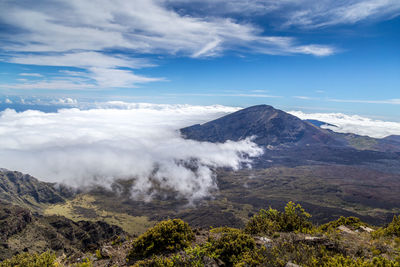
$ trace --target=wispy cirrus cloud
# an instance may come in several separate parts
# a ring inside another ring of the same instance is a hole
[[[38,73],[19,73],[20,76],[36,77],[42,77],[44,76]]]
[[[385,104],[400,105],[400,99],[394,99],[376,100],[371,100],[353,99],[335,99],[331,98],[327,100],[331,102],[348,103],[356,103],[375,104]]]
[[[98,87],[88,82],[82,81],[76,81],[69,79],[55,80],[51,80],[35,81],[24,80],[19,83],[9,84],[0,84],[0,89],[7,89],[28,90],[36,89],[53,90],[81,90],[94,89]]]
[[[267,94],[255,93],[192,93],[184,94],[180,93],[182,94],[166,94],[164,95],[171,96],[193,96],[212,97],[241,97],[260,98],[279,98],[282,96],[271,95]]]
[[[305,0],[299,3],[303,2],[303,7],[287,16],[287,21],[283,24],[286,26],[296,26],[312,28],[317,28],[343,24],[353,24],[358,22],[367,20],[390,19],[400,15],[400,2],[396,0],[364,0],[342,1],[326,0],[321,2]]]
[[[221,15],[238,14],[249,17],[267,15],[275,20],[272,24],[279,27],[300,27],[313,28],[326,27],[341,24],[353,24],[361,21],[372,20],[384,20],[393,18],[400,15],[400,2],[396,0],[353,0],[347,1],[325,0],[318,1],[310,0],[235,0],[228,1],[220,0],[194,0],[189,2],[185,0],[166,0],[178,9],[186,9],[194,14],[201,13],[207,13],[217,15]]]
[[[323,56],[334,54],[337,50],[330,45],[312,44],[302,44],[298,39],[288,36],[267,35],[262,28],[248,22],[239,21],[228,16],[209,16],[205,14],[194,14],[182,13],[174,9],[172,2],[163,0],[140,0],[134,1],[112,0],[101,0],[96,2],[72,0],[68,1],[64,0],[56,1],[42,0],[40,1],[1,1],[0,6],[0,24],[5,25],[0,33],[0,37],[4,60],[11,63],[20,64],[78,68],[81,76],[91,80],[83,88],[104,87],[108,88],[133,86],[137,84],[165,80],[159,77],[146,77],[136,73],[136,69],[155,66],[153,62],[142,59],[140,55],[167,55],[200,58],[222,55],[226,50],[235,50],[277,55],[304,54]],[[24,84],[23,88],[42,86],[49,88],[49,84],[55,85],[58,81],[44,80],[40,83]],[[102,75],[107,76],[110,80],[100,79]],[[19,88],[15,85],[8,88]]]

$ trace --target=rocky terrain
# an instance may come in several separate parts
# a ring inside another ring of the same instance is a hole
[[[112,226],[106,223],[100,221],[96,222],[81,221],[75,222],[64,217],[60,216],[43,216],[20,207],[6,203],[0,201],[0,261],[22,252],[42,252],[49,250],[61,253],[70,254],[80,252],[90,251],[100,246],[100,244],[119,235],[124,235],[123,230],[116,226]]]

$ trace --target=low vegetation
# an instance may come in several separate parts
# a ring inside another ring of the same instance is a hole
[[[319,228],[323,231],[334,230],[341,226],[346,226],[352,228],[353,230],[357,230],[358,229],[362,226],[367,226],[367,224],[361,221],[359,218],[351,216],[349,217],[345,217],[341,216],[340,218],[334,221],[329,222],[329,223],[324,224]]]
[[[312,216],[304,210],[300,205],[290,202],[286,206],[284,212],[281,212],[277,210],[270,208],[267,210],[261,209],[259,213],[252,217],[245,227],[245,231],[250,234],[262,234],[269,235],[275,232],[296,232],[307,233],[311,231],[313,226],[309,219]]]
[[[189,246],[194,237],[194,233],[188,224],[179,219],[173,219],[175,220],[162,221],[134,240],[132,245],[132,249],[127,257],[131,260],[140,259],[145,258],[152,255],[162,253],[169,253],[181,250]]]
[[[385,228],[381,230],[382,233],[387,236],[393,236],[400,237],[400,216],[394,216],[393,221]]]
[[[47,251],[41,254],[35,253],[25,253],[19,254],[13,257],[2,262],[0,262],[0,267],[46,267],[57,266],[55,262],[56,258],[55,254]]]
[[[315,267],[320,266],[328,267],[341,266],[366,267],[381,266],[400,267],[400,218],[396,215],[391,223],[381,228],[371,226],[354,217],[341,217],[334,221],[319,226],[311,224],[310,215],[299,205],[289,201],[283,211],[271,209],[261,210],[250,219],[243,229],[224,227],[211,228],[210,230],[200,229],[193,229],[186,223],[179,219],[173,219],[160,222],[132,241],[115,242],[105,245],[107,249],[99,248],[91,254],[80,256],[79,260],[56,260],[56,256],[50,252],[39,254],[24,253],[0,263],[0,267],[11,266],[132,266],[138,267],[151,266],[156,267],[167,266],[234,266],[238,267],[251,266],[285,266],[289,263],[305,266]],[[116,261],[119,256],[120,260]]]

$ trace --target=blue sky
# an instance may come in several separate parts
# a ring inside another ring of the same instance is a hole
[[[301,110],[309,112],[339,112],[400,121],[400,2],[396,0],[351,0],[347,1],[239,0],[226,1],[218,0],[137,0],[133,1],[117,0],[82,1],[78,0],[40,1],[6,1],[0,1],[0,101],[3,106],[26,99],[68,97],[79,100],[121,100],[135,102],[208,104],[243,106],[265,103],[287,110]]]

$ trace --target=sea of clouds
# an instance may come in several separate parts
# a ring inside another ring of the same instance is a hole
[[[198,199],[208,195],[216,186],[214,170],[219,167],[225,167],[236,169],[249,166],[252,161],[248,158],[262,155],[262,149],[248,139],[242,141],[217,144],[187,140],[181,137],[178,129],[197,123],[202,123],[238,110],[238,108],[219,106],[136,104],[120,102],[107,102],[99,105],[95,108],[82,110],[77,108],[62,109],[55,113],[47,113],[31,110],[19,112],[10,109],[0,112],[0,167],[28,173],[44,181],[61,183],[75,187],[82,188],[98,185],[109,187],[117,179],[135,179],[131,191],[132,197],[149,200],[155,192],[153,185],[157,184],[158,189],[175,190],[179,196],[192,200]]]
[[[318,120],[332,125],[323,125],[320,127],[342,133],[352,133],[360,135],[368,136],[376,138],[383,138],[392,135],[400,135],[400,122],[396,122],[377,120],[357,115],[348,115],[340,113],[305,113],[301,111],[290,111],[289,113],[300,118],[304,120],[309,119]]]
[[[53,112],[46,112],[31,110],[20,112],[10,109],[0,112],[0,168],[15,170],[30,174],[44,181],[61,183],[77,188],[87,188],[91,186],[100,185],[109,189],[116,179],[135,179],[130,191],[133,198],[149,200],[161,190],[176,191],[177,196],[193,200],[209,196],[210,192],[216,189],[215,168],[224,167],[235,169],[251,167],[251,157],[257,157],[263,153],[262,149],[249,139],[236,142],[228,142],[217,144],[183,139],[179,132],[180,128],[209,121],[236,111],[241,108],[216,105],[212,106],[172,105],[117,102],[95,103],[79,106],[75,100],[72,108],[66,108]],[[309,114],[299,111],[289,112],[302,119],[314,119],[335,125],[322,127],[339,132],[352,133],[379,138],[400,133],[400,123],[375,120],[359,116],[336,113],[315,113]]]

